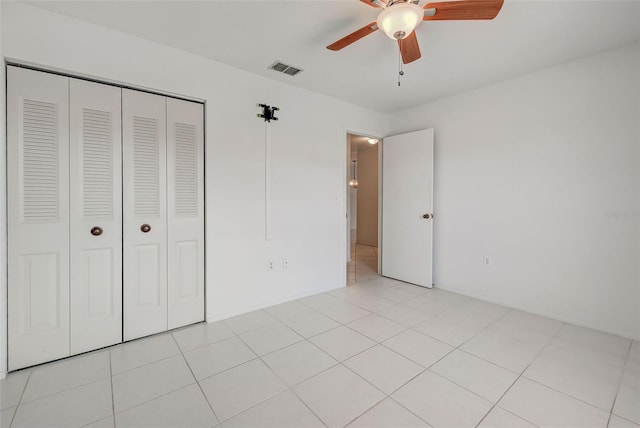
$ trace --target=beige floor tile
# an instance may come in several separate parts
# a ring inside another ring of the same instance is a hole
[[[494,407],[491,411],[482,421],[478,426],[478,428],[535,428],[535,426],[521,418],[498,407]]]
[[[326,426],[290,391],[285,391],[278,395],[265,401],[230,419],[224,423],[224,428],[322,428]]]
[[[12,428],[31,427],[46,427],[50,428],[57,427],[65,428],[85,425],[106,418],[112,414],[111,379],[104,379],[97,382],[81,386],[26,403],[19,406],[13,419]]]
[[[198,385],[193,384],[166,394],[140,405],[116,414],[116,424],[118,428],[152,428],[195,427],[209,428],[217,424],[217,420]]]
[[[173,357],[113,376],[113,388],[114,408],[117,413],[146,402],[165,394],[195,383],[194,378],[182,355]]]
[[[254,352],[249,348],[237,337],[233,337],[197,349],[184,354],[186,360],[197,379],[199,380],[244,363],[250,360],[257,358]]]
[[[304,341],[295,344],[262,357],[262,359],[287,385],[292,386],[325,370],[337,364],[338,362],[319,348],[308,341]]]
[[[390,394],[426,369],[423,367],[387,348],[378,344],[343,362],[343,364],[375,386],[386,394]]]
[[[477,425],[492,407],[491,403],[428,370],[394,393],[392,398],[434,427],[471,427]]]
[[[374,341],[347,327],[342,326],[313,337],[309,340],[314,344],[338,361],[342,361],[375,345]]]
[[[501,400],[498,406],[538,426],[591,427],[606,427],[609,416],[609,413],[530,380],[521,377]]]
[[[253,406],[286,390],[287,386],[260,360],[254,360],[208,378],[200,382],[205,395],[219,420],[223,421],[241,413]]]
[[[424,367],[428,367],[435,363],[440,359],[452,351],[454,348],[444,343],[412,330],[407,330],[381,343],[387,347],[417,363]]]
[[[387,398],[366,412],[348,425],[348,428],[421,428],[429,428],[428,424],[391,399]]]
[[[515,382],[518,376],[514,373],[472,355],[459,350],[455,350],[446,356],[430,368],[434,372],[463,387],[473,392],[491,402],[496,403],[513,383]]]
[[[383,393],[343,366],[338,365],[305,381],[293,388],[295,392],[328,427],[343,427],[386,397]]]

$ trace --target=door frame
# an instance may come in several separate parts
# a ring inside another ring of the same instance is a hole
[[[383,141],[384,137],[378,136],[386,134],[380,130],[376,131],[365,130],[355,127],[344,127],[345,146],[343,162],[344,166],[342,178],[343,188],[343,207],[345,214],[345,221],[343,230],[344,236],[344,243],[343,248],[345,252],[343,259],[345,261],[345,272],[347,268],[346,263],[351,262],[350,255],[351,238],[350,229],[350,197],[348,184],[352,166],[350,160],[351,154],[349,140],[349,134],[367,136],[378,139],[378,223],[378,248],[380,248],[382,240],[382,195],[381,191],[382,179],[382,163]],[[381,270],[381,253],[378,251],[377,264],[378,275]],[[345,274],[345,286],[347,280]]]
[[[207,323],[207,272],[206,265],[207,243],[207,188],[206,184],[207,170],[207,110],[208,104],[206,99],[177,94],[171,92],[132,85],[122,81],[89,75],[9,57],[2,57],[0,64],[0,80],[4,90],[0,95],[0,134],[4,142],[5,150],[0,150],[0,211],[5,216],[0,223],[0,380],[4,379],[8,373],[8,267],[8,251],[7,206],[8,190],[7,179],[7,163],[6,150],[8,141],[7,112],[6,108],[8,83],[6,77],[7,67],[12,66],[82,80],[169,97],[176,99],[203,104],[203,184],[204,199],[203,203],[204,241],[204,322]]]

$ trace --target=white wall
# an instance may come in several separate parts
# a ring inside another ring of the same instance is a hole
[[[1,1],[2,56],[75,73],[206,100],[206,271],[207,319],[211,321],[308,294],[343,286],[346,281],[346,164],[345,138],[347,129],[365,129],[375,135],[386,135],[388,117],[379,113],[263,78],[210,60],[23,4]],[[272,241],[264,240],[264,151],[265,123],[257,118],[257,104],[263,102],[280,107],[279,122],[272,122]],[[6,329],[2,326],[0,343],[6,343]],[[288,257],[289,266],[285,271],[280,260]],[[275,261],[275,270],[268,271],[268,260]],[[4,177],[5,163],[2,159],[0,176]],[[6,104],[3,90],[1,104]]]
[[[431,127],[435,129],[434,278],[436,286],[628,337],[640,338],[640,44],[629,46],[567,63],[519,78],[449,98],[396,114],[390,120],[391,134]],[[492,257],[493,266],[483,268],[484,255]]]

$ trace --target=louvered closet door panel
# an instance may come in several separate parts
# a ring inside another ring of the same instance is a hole
[[[169,328],[175,328],[204,320],[204,149],[203,104],[167,98],[167,150],[168,246],[168,320]]]
[[[75,354],[122,342],[122,216],[121,123],[121,88],[75,79],[70,79],[70,195],[71,241],[70,251],[71,353]]]
[[[124,260],[124,339],[128,340],[167,330],[167,228],[166,205],[166,106],[165,97],[141,92],[123,89],[123,166]]]
[[[7,158],[8,192],[8,363],[10,371],[69,355],[69,258],[68,117],[68,78],[9,66],[7,72]]]

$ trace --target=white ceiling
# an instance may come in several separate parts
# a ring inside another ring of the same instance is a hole
[[[357,0],[221,1],[61,1],[49,0],[30,3],[43,8],[187,51],[273,79],[360,105],[382,112],[393,112],[518,76],[560,63],[640,40],[640,0],[569,1],[507,0],[497,18],[491,21],[426,21],[417,30],[422,53],[422,59],[406,66],[401,88],[397,86],[398,68],[398,45],[379,31],[338,52],[327,51],[327,45],[374,20],[379,11]],[[276,59],[305,70],[295,78],[266,69]]]

